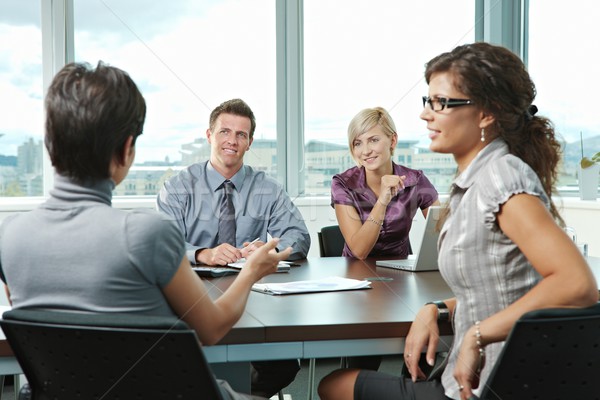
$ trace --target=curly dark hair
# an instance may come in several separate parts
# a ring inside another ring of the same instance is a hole
[[[558,165],[562,155],[562,148],[552,123],[549,119],[535,115],[537,108],[532,104],[536,94],[536,88],[524,64],[519,57],[509,50],[503,47],[482,42],[457,46],[452,51],[440,54],[429,61],[426,65],[425,77],[428,84],[433,73],[446,72],[453,74],[458,89],[466,95],[483,110],[496,118],[494,124],[489,128],[492,134],[502,137],[508,145],[510,153],[520,158],[532,168],[538,176],[549,199],[556,191],[556,184],[558,177]],[[559,223],[564,224],[554,203],[551,201],[551,213]]]
[[[94,70],[89,63],[70,63],[63,67],[55,76],[48,90],[45,102],[46,110],[46,126],[45,143],[53,165],[58,173],[80,182],[110,178],[110,164],[115,156],[123,162],[123,147],[130,136],[136,139],[142,132],[145,119],[146,107],[144,99],[136,85],[126,72],[100,62]]]

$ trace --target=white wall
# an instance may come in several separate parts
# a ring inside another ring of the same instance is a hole
[[[557,199],[557,204],[567,225],[575,229],[580,243],[588,243],[590,256],[600,257],[600,201],[582,201],[576,198]],[[308,229],[311,234],[312,244],[309,256],[319,257],[317,233],[322,226],[337,224],[334,211],[328,204],[329,199],[317,198],[305,198],[295,201],[305,219]],[[424,226],[424,219],[421,213],[417,212],[410,235],[413,251],[416,252],[420,246],[420,240]]]
[[[567,225],[576,229],[578,243],[588,243],[590,256],[600,257],[600,201],[582,201],[578,199],[571,198],[563,199],[561,213]]]
[[[317,232],[324,226],[333,225],[337,224],[334,210],[329,204],[329,198],[319,197],[313,197],[309,198],[301,198],[294,200],[296,204],[303,216],[308,229],[311,235],[311,248],[309,252],[309,257],[319,257],[319,252]],[[6,217],[16,212],[26,212],[36,207],[41,200],[37,199],[25,199],[23,203],[17,204],[11,203],[7,203],[5,199],[0,198],[0,223]],[[142,208],[154,208],[154,199],[117,199],[113,201],[113,205],[121,209]],[[424,221],[423,215],[418,212],[415,221],[414,229],[411,233],[411,239],[415,234],[418,238],[423,227],[419,223]],[[413,246],[413,250],[418,249],[418,242],[417,247]],[[411,240],[412,244],[416,240]]]
[[[572,227],[576,230],[579,242],[588,243],[590,255],[600,257],[600,208],[600,201],[582,201],[577,198],[557,198],[557,203],[568,226]],[[296,199],[295,203],[304,217],[306,224],[311,235],[312,243],[308,257],[319,257],[317,233],[322,226],[338,224],[333,209],[329,204],[329,197],[305,197]],[[17,203],[7,198],[0,198],[0,222],[7,216],[13,213],[31,210],[39,204],[40,199],[24,199]],[[129,209],[138,207],[147,208],[154,208],[154,199],[137,199],[114,199],[114,206],[123,209]],[[417,213],[411,234],[411,243],[414,251],[418,250],[420,244],[417,238],[421,237],[424,220],[421,213]]]

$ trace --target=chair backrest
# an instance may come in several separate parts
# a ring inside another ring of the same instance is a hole
[[[222,399],[218,386],[205,358],[195,332],[183,322],[174,318],[153,317],[129,314],[117,314],[103,313],[97,314],[44,310],[18,309],[5,312],[0,323],[9,343],[29,383],[34,400],[59,399],[195,399]]]
[[[331,226],[322,227],[321,230],[318,234],[320,253],[320,257],[338,257],[342,255],[343,249],[345,242],[342,234],[340,229],[338,225]]]
[[[598,376],[600,369],[600,303],[591,307],[580,309],[546,309],[527,313],[517,321],[510,334],[481,394],[480,399],[490,400],[531,399],[594,399],[600,396],[600,380]]]

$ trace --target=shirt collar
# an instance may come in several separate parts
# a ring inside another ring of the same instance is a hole
[[[210,188],[213,192],[218,190],[226,179],[215,169],[209,161],[207,161],[206,171],[208,183]],[[240,169],[233,177],[229,179],[234,185],[236,190],[240,192],[247,173],[245,164]]]
[[[466,189],[473,185],[478,175],[484,168],[486,164],[509,153],[507,143],[501,138],[496,138],[496,139],[483,148],[476,156],[465,170],[454,180],[454,184],[462,189]]]

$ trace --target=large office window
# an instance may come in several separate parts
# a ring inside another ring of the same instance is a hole
[[[147,119],[143,135],[137,143],[136,161],[125,181],[116,188],[116,195],[156,195],[164,179],[183,167],[195,162],[208,159],[210,150],[205,134],[211,110],[223,101],[234,98],[243,98],[253,110],[257,119],[257,126],[252,147],[245,157],[246,162],[275,176],[276,157],[275,138],[276,115],[275,0],[238,1],[228,0],[201,2],[194,0],[182,0],[165,3],[142,0],[108,0],[98,1],[76,0],[74,4],[74,34],[75,60],[96,63],[101,60],[127,71],[139,86],[147,102]]]
[[[535,103],[539,109],[539,114],[550,118],[555,124],[556,129],[562,137],[565,143],[562,171],[559,183],[561,192],[565,194],[577,192],[578,165],[582,155],[582,146],[581,139],[583,139],[583,155],[589,157],[600,150],[600,120],[597,116],[592,100],[600,91],[600,81],[597,77],[597,68],[593,57],[597,50],[596,39],[599,7],[597,2],[590,0],[575,0],[567,2],[561,1],[529,0],[529,48],[528,67],[537,88],[537,98]]]
[[[41,11],[39,1],[4,0],[0,2],[0,174],[0,197],[42,196],[43,190],[42,185],[43,157],[42,145],[43,131],[43,107]]]
[[[398,130],[399,144],[394,156],[395,161],[409,167],[423,169],[439,191],[446,191],[456,170],[453,157],[429,152],[425,123],[418,118],[422,108],[421,96],[427,94],[427,86],[423,80],[424,63],[439,53],[450,50],[457,45],[475,41],[475,4],[474,0],[411,2],[388,0],[346,0],[342,6],[338,0],[304,1],[304,38],[305,154],[305,190],[307,194],[329,194],[332,175],[355,165],[347,146],[347,128],[351,118],[363,108],[381,106],[390,112]]]
[[[292,193],[327,196],[332,175],[354,165],[346,141],[348,122],[364,107],[383,106],[389,110],[396,123],[400,141],[394,161],[414,168],[423,169],[441,193],[447,190],[456,168],[452,156],[429,153],[425,125],[418,117],[421,110],[420,98],[427,90],[423,77],[424,63],[438,53],[475,39],[476,26],[503,3],[471,0],[412,2],[389,0],[349,0],[342,3],[336,0],[233,0],[150,2],[143,0],[53,0],[74,4],[74,18],[63,22],[58,14],[51,17],[55,26],[65,25],[68,37],[74,37],[74,59],[95,64],[100,60],[128,71],[140,87],[148,103],[148,116],[144,134],[137,145],[137,159],[127,179],[116,190],[117,195],[155,195],[166,178],[185,166],[208,158],[209,150],[205,138],[210,110],[224,100],[236,97],[245,99],[255,112],[258,124],[254,143],[245,161],[281,180]],[[583,154],[589,156],[600,151],[600,126],[591,107],[582,106],[581,96],[592,97],[599,85],[593,78],[593,44],[596,3],[591,0],[558,1],[527,0],[522,3],[529,7],[524,26],[528,26],[527,63],[538,89],[537,103],[541,114],[551,118],[565,141],[565,154],[560,184],[562,190],[577,192],[577,164],[582,155],[580,141],[583,137]],[[42,47],[61,46],[60,39],[42,42],[41,14],[45,0],[1,0],[0,11],[0,197],[43,195],[42,183],[43,167],[43,108]],[[281,36],[292,36],[278,11],[284,5],[293,10],[298,3],[299,21],[303,62],[294,70],[303,72],[302,93],[285,92],[302,103],[304,112],[292,117],[302,118],[291,134],[280,127],[297,122],[282,110],[286,99],[278,97],[277,88],[289,84],[290,76],[281,73],[281,65],[289,66],[290,59],[281,52]],[[304,133],[304,152],[295,153],[281,144],[298,132]],[[518,28],[513,16],[499,12],[493,23]],[[487,3],[486,16],[477,20],[475,7]],[[299,174],[297,181],[287,181],[281,170]],[[44,57],[45,72],[60,65],[53,65]],[[558,21],[569,28],[556,29]]]

